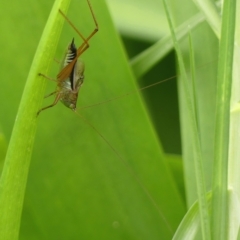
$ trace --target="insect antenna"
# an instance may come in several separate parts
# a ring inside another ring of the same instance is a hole
[[[78,108],[76,109],[78,110],[94,107],[100,105],[117,100],[123,98],[127,96],[132,95],[138,92],[140,92],[144,90],[155,86],[163,83],[173,79],[177,77],[175,76],[168,78],[163,80],[156,83],[151,84],[147,86],[137,89],[131,91],[126,93],[110,99],[93,104],[85,106]]]
[[[90,127],[96,132],[103,141],[107,144],[117,157],[123,164],[127,170],[131,175],[135,179],[146,195],[156,209],[163,220],[171,232],[173,232],[173,230],[167,220],[163,213],[159,207],[149,191],[138,177],[126,161],[121,155],[110,143],[92,124],[80,114],[79,113],[75,111],[76,114]]]
[[[170,77],[155,83],[142,87],[138,89],[135,89],[131,91],[126,93],[109,99],[93,104],[81,107],[76,109],[76,110],[80,110],[97,106],[110,102],[123,98],[127,96],[132,95],[134,94],[150,88],[154,87],[158,85],[169,81],[178,78],[176,77],[181,77],[181,75],[175,75],[171,77]],[[212,60],[198,67],[200,69],[207,67],[210,63],[213,63],[217,61],[218,60]],[[189,71],[186,72],[190,72],[190,69]]]

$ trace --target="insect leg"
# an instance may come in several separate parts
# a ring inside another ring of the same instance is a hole
[[[61,95],[61,93],[58,93],[53,103],[52,104],[41,109],[37,112],[37,116],[44,110],[45,110],[52,107],[56,105],[60,99]],[[48,96],[53,95],[53,93],[52,93]]]
[[[61,61],[57,60],[59,59],[54,58],[54,60],[57,64],[61,64]]]
[[[95,28],[92,33],[91,33],[87,39],[87,42],[93,37],[98,30],[99,29],[97,21],[90,2],[91,1],[87,0],[89,6],[92,16],[93,19],[95,24]]]
[[[80,32],[74,25],[67,16],[63,13],[61,9],[59,9],[60,14],[61,14],[73,29],[75,30],[85,43],[87,46],[88,44],[88,43],[86,39],[84,37]]]
[[[53,95],[57,93],[57,91],[55,91],[51,93],[47,95],[46,94],[44,98],[46,98]]]
[[[86,45],[89,45],[88,41],[89,41],[98,30],[99,28],[98,29],[98,24],[94,13],[91,5],[89,0],[87,0],[92,16],[93,19],[95,24],[95,28],[92,33],[88,36],[89,37],[85,39],[83,35],[80,32],[74,25],[70,20],[61,10],[60,8],[59,11],[60,13],[70,25],[78,34],[82,39]]]
[[[57,80],[53,78],[47,76],[41,73],[38,74],[38,75],[43,77],[47,79],[52,81],[57,82]]]
[[[98,30],[98,24],[96,18],[89,0],[87,0],[92,16],[93,19],[95,24],[95,28],[89,36],[85,39],[83,36],[74,25],[63,12],[59,9],[59,11],[61,14],[70,25],[79,35],[83,40],[85,42],[78,48],[77,52],[77,56],[73,59],[71,63],[70,63],[61,70],[57,77],[57,81],[59,82],[63,81],[68,77],[69,77],[71,70],[72,72],[73,67],[80,55],[88,49],[89,45],[88,41],[93,37]]]

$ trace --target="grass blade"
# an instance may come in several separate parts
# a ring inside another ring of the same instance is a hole
[[[199,207],[199,206],[198,202],[195,202],[188,210],[178,228],[173,238],[173,240],[192,239],[196,240],[199,239],[199,240],[202,239],[200,220]],[[207,199],[208,207],[212,206],[211,205],[211,198],[212,196],[210,192],[208,195],[207,193]]]
[[[171,34],[168,34],[150,47],[133,58],[130,62],[132,68],[136,78],[140,78],[142,76],[152,68],[172,50],[174,46],[171,40]],[[194,30],[198,25],[204,21],[204,17],[200,12],[182,24],[176,29],[176,34],[178,41],[179,41],[185,37],[190,29]]]
[[[237,0],[235,31],[234,59],[233,71],[232,88],[231,97],[231,101],[230,126],[230,131],[229,154],[229,163],[228,178],[229,198],[229,226],[231,226],[229,229],[229,239],[239,239],[240,214],[239,202],[240,190],[240,173],[239,175],[240,163],[239,158],[240,154],[239,141],[240,143],[239,134],[240,111],[239,102],[239,97],[240,87],[239,82],[240,70],[239,65],[240,67],[240,48],[239,50],[240,42],[240,2]]]
[[[194,152],[194,157],[195,167],[197,182],[197,188],[199,204],[199,207],[203,239],[211,239],[210,232],[210,224],[207,205],[204,177],[202,162],[201,149],[198,129],[197,125],[197,121],[195,113],[194,106],[190,91],[186,73],[185,71],[184,64],[180,49],[174,30],[170,15],[168,9],[166,1],[163,1],[168,20],[175,48],[177,53],[181,74],[183,78],[183,88],[185,93],[189,116],[190,116],[190,124],[189,128],[191,129],[192,133],[192,137]]]
[[[227,239],[227,228],[226,228],[228,220],[228,162],[229,140],[230,103],[232,78],[232,70],[234,42],[236,1],[227,0],[224,1],[221,36],[220,45],[219,58],[218,73],[217,94],[216,117],[215,140],[214,172],[213,179],[213,189],[212,212],[212,223],[213,239]]]
[[[193,0],[206,17],[206,19],[209,24],[214,32],[219,39],[220,37],[220,27],[221,21],[220,14],[219,14],[216,6],[212,1],[208,0]]]
[[[198,130],[199,128],[198,110],[197,108],[198,104],[197,100],[197,96],[196,79],[195,61],[194,56],[194,50],[193,45],[192,38],[190,30],[189,31],[189,42],[190,56],[191,74],[191,79],[192,81],[190,85],[191,85],[192,91],[192,101],[193,103],[194,113],[196,117],[197,124]]]
[[[0,178],[1,180],[1,175],[3,167],[4,161],[6,155],[7,149],[7,143],[4,135],[2,131],[1,130],[0,128]]]
[[[60,32],[63,21],[58,14],[58,9],[60,8],[65,12],[67,8],[70,0],[57,0],[53,7],[39,45],[31,68],[22,98],[14,127],[8,149],[0,183],[0,235],[3,240],[11,240],[18,239],[21,215],[29,167],[36,128],[36,113],[40,105],[44,90],[44,81],[39,80],[38,73],[47,69],[48,69],[50,62],[54,55]]]

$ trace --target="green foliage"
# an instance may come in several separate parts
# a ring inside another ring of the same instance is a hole
[[[233,223],[233,219],[229,221],[229,213],[228,178],[228,171],[230,132],[230,113],[232,84],[233,74],[232,74],[234,67],[233,63],[235,35],[235,31],[236,1],[225,1],[224,4],[222,20],[221,35],[219,50],[218,75],[217,86],[216,111],[215,149],[214,164],[215,171],[213,175],[213,182],[212,221],[212,232],[213,239],[219,239],[223,240],[226,239],[230,231],[226,227],[228,223]],[[236,228],[235,231],[239,231]]]
[[[3,231],[13,232],[6,239],[17,239],[19,224],[21,224],[19,239],[170,239],[179,239],[183,236],[192,236],[188,239],[201,239],[199,207],[196,186],[204,183],[208,191],[211,190],[213,172],[214,140],[216,96],[216,76],[218,49],[219,24],[216,9],[209,7],[205,0],[198,10],[190,0],[176,1],[169,1],[170,10],[178,30],[176,31],[187,73],[190,77],[189,44],[187,40],[179,40],[188,35],[187,26],[195,18],[195,23],[191,26],[192,44],[196,63],[195,76],[195,90],[197,123],[201,148],[204,181],[196,177],[196,170],[194,164],[195,149],[183,87],[178,83],[179,110],[177,104],[176,82],[172,80],[145,90],[140,95],[137,89],[175,75],[175,61],[173,53],[162,59],[173,47],[162,5],[156,0],[123,1],[114,0],[108,1],[115,21],[123,37],[124,47],[114,26],[106,4],[104,0],[90,0],[99,25],[99,31],[90,42],[90,47],[81,57],[86,65],[85,82],[79,94],[77,115],[72,112],[60,103],[56,106],[43,112],[36,118],[37,109],[52,103],[53,98],[42,99],[47,84],[46,94],[53,92],[56,84],[37,76],[39,72],[55,77],[59,71],[59,67],[54,58],[60,60],[68,44],[73,38],[79,47],[82,41],[66,22],[59,39],[60,24],[49,32],[53,35],[42,34],[45,24],[51,26],[51,19],[46,21],[53,5],[50,1],[24,1],[5,2],[0,9],[2,19],[1,23],[2,66],[1,76],[2,84],[0,117],[2,130],[9,143],[9,147],[1,181],[0,210],[0,221]],[[95,28],[86,0],[72,0],[67,15],[85,37]],[[178,112],[180,110],[183,163],[180,156],[171,155],[181,153]],[[234,191],[229,194],[233,213],[238,201]],[[0,155],[4,155],[6,141],[0,141]],[[49,48],[44,50],[39,42],[41,35]],[[55,8],[54,21],[64,21]],[[237,186],[237,170],[231,167],[235,177],[232,181]],[[202,22],[203,14],[212,28]],[[28,75],[29,77],[21,100],[22,91]],[[126,51],[130,57],[134,57],[130,66]],[[113,98],[117,99],[101,104],[97,104]],[[185,216],[185,205],[190,209]],[[12,177],[7,179],[8,173],[12,171]],[[234,107],[234,113],[238,112],[238,108]],[[35,137],[36,122],[38,125]],[[199,13],[199,9],[203,9],[203,13]],[[159,39],[155,45],[151,44]],[[206,207],[200,210],[207,211]]]

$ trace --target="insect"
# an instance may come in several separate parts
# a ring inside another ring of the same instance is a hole
[[[44,77],[50,80],[57,81],[57,89],[53,92],[44,97],[44,98],[54,95],[56,95],[54,102],[50,105],[44,107],[37,112],[37,116],[44,110],[45,110],[56,105],[59,100],[67,107],[75,111],[79,92],[84,80],[84,65],[83,61],[79,60],[79,58],[89,47],[89,40],[97,33],[98,29],[98,24],[91,5],[89,0],[87,0],[91,13],[93,19],[95,24],[95,28],[87,38],[84,37],[67,17],[59,8],[59,12],[82,39],[84,41],[78,49],[76,47],[74,42],[74,38],[68,46],[62,65],[62,69],[58,75],[56,80],[50,78],[40,73],[39,75]]]

